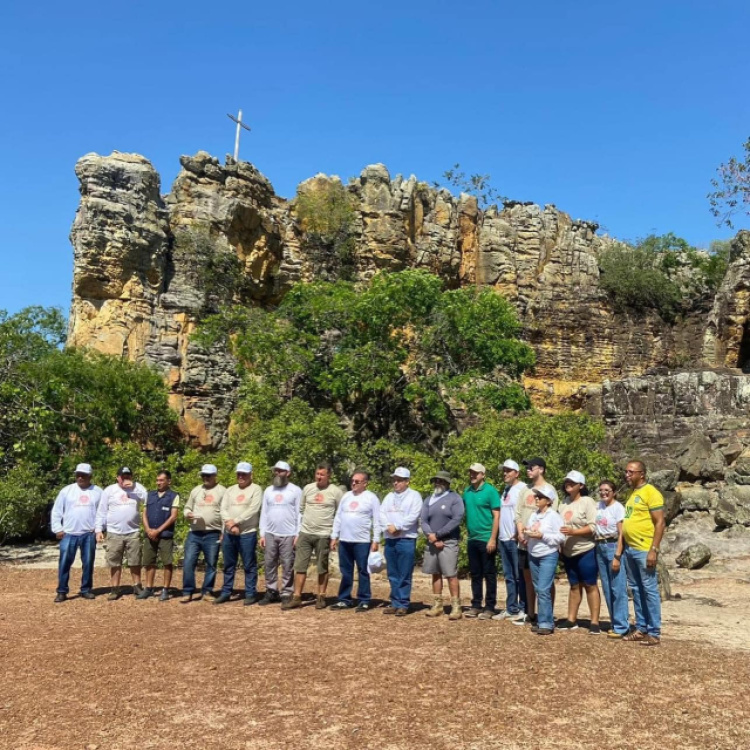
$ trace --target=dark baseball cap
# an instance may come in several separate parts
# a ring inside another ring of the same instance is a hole
[[[122,466],[119,470],[118,469],[117,476],[123,476],[128,475],[132,476],[132,472],[130,468],[126,466]]]
[[[546,462],[543,458],[539,457],[534,458],[523,460],[523,464],[528,467],[538,466],[546,470],[547,467]]]

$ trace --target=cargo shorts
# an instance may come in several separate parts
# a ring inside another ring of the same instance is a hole
[[[134,533],[125,535],[108,533],[106,537],[105,546],[106,551],[105,558],[106,565],[109,567],[121,567],[125,558],[130,567],[140,566],[141,562],[141,542],[139,532]]]

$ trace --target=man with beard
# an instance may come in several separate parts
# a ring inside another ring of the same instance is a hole
[[[191,525],[185,544],[183,571],[183,597],[180,602],[185,604],[194,600],[201,600],[205,594],[213,594],[222,528],[220,510],[221,504],[226,488],[218,483],[217,478],[218,471],[215,465],[209,464],[202,466],[201,473],[202,484],[192,489],[183,514],[189,519]],[[202,552],[207,567],[200,595],[195,596],[196,585],[195,572],[199,556]]]
[[[303,490],[300,511],[302,518],[294,565],[295,572],[294,593],[291,599],[281,607],[285,610],[295,609],[302,605],[302,594],[313,552],[316,558],[318,579],[316,602],[316,609],[324,609],[326,605],[325,599],[329,574],[330,539],[336,512],[343,493],[337,486],[331,484],[331,465],[322,462],[316,469],[315,482],[306,485]]]
[[[252,465],[247,462],[239,462],[236,467],[237,483],[228,488],[224,495],[221,505],[220,513],[224,528],[222,547],[224,567],[222,591],[213,604],[222,604],[229,601],[232,593],[238,559],[242,560],[245,578],[244,605],[252,605],[256,600],[257,569],[256,544],[262,498],[262,490],[260,486],[252,482]]]
[[[82,565],[81,597],[85,599],[94,599],[93,589],[93,574],[96,543],[95,528],[96,515],[101,496],[102,490],[91,482],[92,469],[89,464],[82,463],[77,465],[75,472],[75,482],[63,488],[55,500],[51,515],[51,529],[60,543],[60,551],[57,595],[54,601],[60,603],[66,601],[69,591],[69,582],[70,570],[75,560],[76,552],[80,549]]]
[[[273,468],[274,477],[272,485],[263,492],[260,522],[260,544],[265,552],[265,571],[266,593],[259,603],[265,606],[291,597],[293,590],[293,568],[295,551],[300,527],[300,508],[302,491],[298,486],[290,482],[291,468],[286,461],[278,461]],[[278,573],[279,561],[282,567],[282,588],[279,592]]]
[[[107,600],[113,601],[119,599],[121,595],[120,587],[123,558],[127,560],[133,584],[133,593],[137,596],[142,593],[141,578],[141,547],[140,532],[141,508],[147,497],[147,492],[142,485],[133,481],[131,469],[123,466],[117,473],[117,481],[103,491],[97,513],[96,524],[97,542],[104,541],[103,529],[106,529],[106,562],[110,570],[111,590]]]

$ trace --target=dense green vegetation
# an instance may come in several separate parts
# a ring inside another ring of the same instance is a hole
[[[702,298],[709,297],[715,293],[725,276],[729,260],[729,242],[713,242],[708,251],[700,251],[672,233],[659,236],[651,235],[633,244],[615,243],[604,251],[600,257],[601,283],[603,290],[608,293],[619,310],[639,312],[655,309],[665,321],[673,321],[680,313]]]

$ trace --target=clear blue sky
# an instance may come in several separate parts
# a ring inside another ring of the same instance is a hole
[[[657,0],[608,3],[601,0],[518,2],[454,2],[411,0],[371,2],[198,2],[194,0],[105,3],[79,0],[6,3],[0,14],[1,117],[0,240],[3,273],[0,307],[13,312],[28,304],[69,306],[73,253],[67,237],[78,201],[74,162],[86,152],[133,151],[149,157],[160,172],[165,193],[179,170],[178,156],[204,149],[222,158],[233,146],[233,127],[225,114],[242,108],[253,129],[242,145],[241,156],[255,163],[271,180],[279,194],[291,197],[298,182],[320,171],[348,178],[370,163],[384,162],[390,170],[432,181],[457,161],[468,172],[489,173],[502,195],[555,205],[577,217],[597,220],[615,235],[626,239],[673,230],[698,246],[731,234],[716,227],[705,197],[716,166],[740,150],[750,133],[750,57],[747,53],[750,5],[747,1]]]

